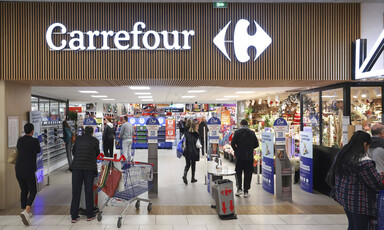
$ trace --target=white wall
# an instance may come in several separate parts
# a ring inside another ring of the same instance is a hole
[[[384,3],[361,3],[361,38],[367,39],[367,55],[377,39],[384,28]],[[384,69],[384,59],[382,54],[376,63],[372,70]]]

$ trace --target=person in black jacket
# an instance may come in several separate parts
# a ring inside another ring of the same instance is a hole
[[[248,123],[246,120],[242,120],[240,124],[241,124],[241,128],[235,131],[231,144],[232,148],[233,148],[236,159],[236,167],[235,169],[236,173],[237,191],[236,196],[239,196],[243,194],[242,185],[242,173],[244,170],[244,197],[249,197],[249,191],[251,183],[252,176],[253,170],[253,160],[254,162],[253,153],[254,149],[258,147],[259,145],[258,141],[254,132],[248,128]]]
[[[204,157],[206,148],[205,144],[207,143],[207,134],[209,130],[207,125],[206,118],[204,117],[202,117],[202,119],[199,125],[198,131],[199,133],[199,137],[202,147],[202,154]]]
[[[186,162],[186,165],[184,170],[184,174],[182,178],[184,183],[187,185],[188,183],[187,178],[187,174],[189,170],[190,167],[192,167],[192,174],[191,183],[194,183],[198,181],[195,179],[195,175],[196,161],[199,161],[200,157],[199,154],[199,150],[196,146],[197,140],[199,139],[199,135],[197,131],[199,125],[195,122],[191,122],[189,128],[189,130],[186,130],[184,134],[186,139],[186,147],[183,154],[185,158]]]
[[[105,117],[106,124],[104,128],[102,139],[103,143],[103,151],[105,156],[108,157],[113,157],[114,141],[115,130],[112,123],[106,118]]]
[[[34,133],[34,125],[30,123],[24,124],[24,129],[25,135],[19,138],[17,142],[17,147],[18,155],[15,167],[16,175],[21,191],[20,201],[21,203],[21,207],[23,210],[20,215],[24,224],[28,226],[30,223],[30,218],[32,217],[31,208],[37,193],[36,177],[35,173],[37,169],[36,161],[37,157],[37,154],[41,152],[40,144],[38,139],[32,137]]]
[[[70,211],[72,219],[72,223],[76,223],[79,219],[79,208],[82,185],[84,182],[85,191],[86,205],[86,209],[87,221],[93,220],[95,216],[93,212],[94,208],[93,193],[93,188],[94,178],[97,174],[97,157],[100,153],[99,144],[99,140],[92,136],[93,134],[93,127],[87,126],[85,130],[83,135],[76,138],[73,148],[72,152],[74,157],[72,164],[70,165],[70,169],[72,172],[72,198]]]

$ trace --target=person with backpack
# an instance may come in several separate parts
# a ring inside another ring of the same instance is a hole
[[[231,144],[232,148],[233,148],[236,159],[236,167],[235,165],[236,177],[237,191],[235,195],[239,196],[243,194],[243,187],[244,189],[244,196],[245,198],[249,197],[249,189],[251,188],[251,184],[253,169],[253,165],[254,157],[253,155],[254,149],[258,147],[259,145],[257,138],[254,132],[248,128],[248,124],[247,120],[243,119],[240,123],[241,124],[241,128],[235,131]],[[242,174],[244,171],[244,184],[242,181]]]

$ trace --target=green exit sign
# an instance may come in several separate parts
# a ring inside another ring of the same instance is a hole
[[[213,3],[214,7],[215,8],[227,8],[227,2],[215,2]]]

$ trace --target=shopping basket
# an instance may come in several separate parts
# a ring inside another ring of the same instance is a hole
[[[148,199],[141,198],[137,197],[148,191],[154,186],[152,181],[153,177],[153,169],[152,164],[145,163],[141,162],[122,162],[122,180],[124,180],[124,189],[121,191],[116,191],[113,197],[108,197],[103,205],[100,209],[100,211],[97,217],[98,222],[102,220],[102,215],[103,209],[109,202],[113,200],[117,202],[122,202],[121,206],[125,206],[124,210],[118,218],[117,227],[120,228],[121,224],[122,217],[125,212],[129,206],[132,202],[136,201],[135,205],[136,209],[140,209],[140,201],[148,202],[147,211],[151,213],[152,207],[152,202]]]

